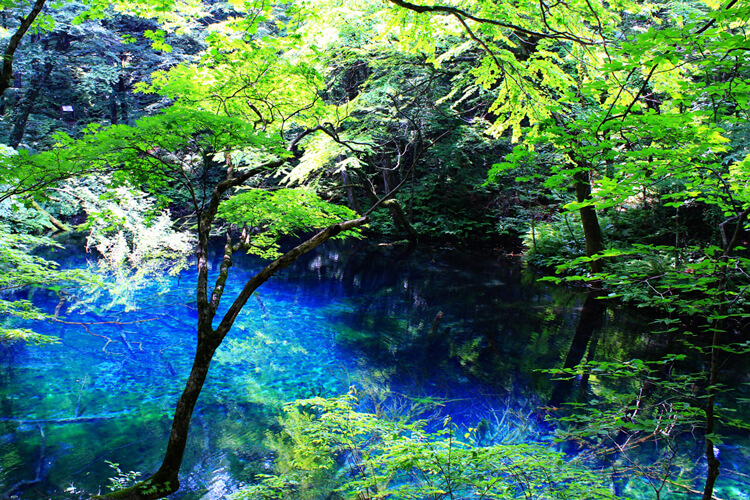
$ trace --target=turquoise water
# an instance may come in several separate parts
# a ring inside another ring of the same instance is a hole
[[[483,419],[496,423],[492,439],[504,442],[550,441],[554,428],[546,419],[545,405],[556,383],[535,369],[561,366],[573,337],[583,296],[537,282],[538,275],[515,261],[480,253],[427,249],[409,252],[404,248],[360,245],[331,245],[312,253],[265,284],[248,304],[217,354],[193,419],[190,441],[182,471],[183,489],[172,498],[220,499],[273,467],[263,439],[283,402],[314,395],[335,396],[355,386],[371,408],[410,412],[418,402],[430,416],[449,414],[458,426],[470,426]],[[113,296],[92,290],[70,289],[61,294],[35,290],[30,296],[43,311],[60,313],[58,320],[33,325],[38,332],[59,337],[60,343],[42,347],[20,345],[0,346],[0,493],[12,490],[22,498],[75,498],[73,491],[106,492],[117,463],[121,471],[153,472],[160,464],[173,410],[192,362],[195,334],[194,269],[177,276],[143,282],[130,278],[111,284],[118,292]],[[645,356],[656,347],[642,319],[619,310],[608,310],[598,344],[600,356]],[[737,435],[735,441],[722,448],[727,482],[724,498],[749,499],[747,435]],[[262,263],[241,257],[234,267],[224,296],[226,303]],[[55,256],[65,267],[83,267],[95,257],[70,246]],[[695,461],[700,461],[700,443],[685,446]],[[607,388],[595,380],[589,382],[593,395]],[[634,491],[632,484],[620,481],[624,498]]]

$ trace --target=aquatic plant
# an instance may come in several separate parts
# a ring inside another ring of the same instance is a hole
[[[485,499],[533,498],[538,499],[609,499],[614,497],[605,480],[580,461],[570,459],[561,452],[539,444],[530,443],[479,445],[472,437],[474,430],[461,437],[448,416],[440,429],[429,431],[424,420],[395,420],[358,410],[357,391],[353,390],[346,395],[330,399],[312,398],[288,403],[280,420],[282,431],[266,435],[275,454],[274,473],[258,475],[258,482],[232,496],[233,500],[268,500],[328,498],[354,498],[365,500],[380,498]]]

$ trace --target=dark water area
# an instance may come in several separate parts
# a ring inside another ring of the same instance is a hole
[[[509,443],[532,441],[551,443],[556,428],[547,418],[557,382],[539,369],[560,368],[569,356],[585,295],[539,281],[540,274],[523,266],[518,259],[500,257],[491,251],[468,251],[381,246],[357,242],[329,244],[306,256],[262,286],[245,307],[232,331],[218,350],[192,421],[191,435],[181,477],[183,488],[173,499],[221,499],[273,467],[264,439],[282,403],[310,396],[337,396],[355,387],[370,409],[413,412],[415,402],[434,420],[449,415],[457,426],[467,428],[482,420],[495,424],[487,441]],[[26,480],[29,484],[14,489],[19,498],[77,498],[75,491],[106,492],[118,469],[149,474],[159,467],[170,427],[172,412],[189,372],[195,344],[195,268],[156,280],[130,276],[106,283],[116,292],[112,295],[97,289],[68,289],[60,294],[35,290],[28,297],[47,313],[60,312],[59,320],[32,324],[35,331],[60,338],[60,343],[38,347],[17,344],[0,346],[0,496]],[[633,312],[607,307],[601,326],[583,347],[602,359],[649,358],[664,348],[666,341],[652,335],[648,321]],[[737,434],[721,449],[726,481],[721,498],[750,499],[749,435]],[[263,264],[257,259],[237,256],[224,296],[224,311],[243,283]],[[72,244],[52,256],[66,269],[90,266],[95,258]],[[591,397],[603,397],[613,389],[592,378],[587,387]],[[701,460],[700,439],[683,447],[697,463]],[[211,258],[217,272],[220,247]],[[634,490],[620,484],[624,499]]]

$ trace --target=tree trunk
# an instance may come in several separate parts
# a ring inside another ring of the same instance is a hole
[[[121,74],[118,81],[118,97],[120,104],[120,116],[122,123],[128,124],[129,119],[129,112],[126,91],[125,79],[125,75]]]
[[[714,440],[710,437],[715,431],[716,420],[715,415],[716,385],[718,378],[718,373],[720,369],[719,354],[719,350],[720,334],[718,330],[714,332],[711,350],[711,363],[708,392],[708,397],[704,411],[706,419],[705,431],[706,435],[705,440],[705,451],[708,465],[707,474],[702,500],[712,500],[716,480],[720,473],[720,462],[717,457],[714,448]]]
[[[341,173],[342,182],[345,188],[349,207],[358,214],[362,213],[361,208],[358,201],[351,184],[350,176],[346,170],[342,170]]]
[[[396,229],[405,231],[408,235],[408,239],[412,242],[416,242],[420,233],[414,229],[399,203],[395,198],[391,198],[384,201],[371,189],[369,189],[365,184],[367,197],[372,201],[374,205],[381,204],[389,209],[394,225]],[[387,192],[386,197],[389,196]]]
[[[409,240],[413,241],[418,238],[419,234],[413,227],[407,217],[398,201],[394,198],[391,198],[383,203],[389,210],[396,226],[407,232]]]
[[[110,112],[110,124],[114,125],[118,124],[119,119],[118,114],[118,109],[116,93],[113,90],[110,96],[109,102]]]
[[[184,390],[179,399],[176,408],[169,440],[162,465],[152,479],[169,485],[174,484],[174,488],[170,493],[177,490],[179,486],[178,475],[184,454],[188,436],[189,426],[195,406],[207,376],[213,356],[220,342],[212,341],[212,331],[206,340],[199,341],[197,347],[193,365]]]
[[[717,318],[712,326],[713,333],[712,338],[709,383],[707,391],[708,396],[704,410],[706,419],[705,432],[705,448],[708,467],[702,500],[711,500],[716,480],[720,473],[720,462],[714,449],[714,442],[711,436],[716,432],[716,420],[715,409],[717,389],[722,362],[720,355],[722,339],[721,335],[725,328],[725,320],[729,302],[726,292],[728,277],[725,267],[721,267],[718,285],[719,308],[716,312]],[[726,264],[735,248],[739,244],[744,224],[750,215],[750,206],[736,216],[726,220],[719,226],[725,248],[721,258],[722,262]],[[737,220],[731,240],[728,240],[725,230],[725,225],[730,221]]]
[[[387,196],[393,188],[393,183],[391,180],[391,175],[392,166],[391,159],[389,155],[383,152],[383,163],[381,168],[383,180],[384,191]]]
[[[212,359],[218,344],[205,339],[198,342],[193,365],[184,390],[177,403],[170,435],[162,465],[156,473],[148,479],[130,488],[112,493],[105,497],[109,498],[135,500],[153,500],[162,498],[175,492],[179,489],[179,473],[187,443],[191,419],[196,404],[207,376]],[[211,332],[205,337],[212,337]]]
[[[125,81],[124,75],[120,75],[117,83],[113,85],[110,97],[110,121],[113,126],[121,122],[127,124],[129,118],[128,113],[128,108],[126,100]]]
[[[583,207],[579,210],[586,244],[586,253],[589,258],[603,250],[603,239],[596,211],[593,206],[589,205]],[[590,177],[588,169],[577,171],[574,176],[576,196],[579,203],[582,203],[591,199],[591,192]],[[601,261],[597,260],[590,261],[591,272],[597,273],[602,271]],[[579,166],[586,166],[585,163]]]
[[[68,232],[72,230],[69,226],[52,215],[39,205],[36,201],[32,199],[31,202],[31,206],[38,211],[43,214],[56,229],[63,232]]]
[[[9,147],[17,148],[24,136],[29,116],[32,110],[45,82],[49,76],[53,68],[53,63],[49,61],[44,64],[44,68],[41,74],[36,78],[26,94],[18,105],[14,108],[13,125],[8,141]]]

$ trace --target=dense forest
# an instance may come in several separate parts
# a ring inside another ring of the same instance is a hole
[[[534,0],[304,0],[280,3],[232,0],[1,0],[0,143],[0,498],[29,498],[440,499],[750,498],[750,311],[747,292],[750,285],[750,3],[744,0]],[[239,473],[219,495],[197,485],[184,464],[210,460],[213,435]],[[350,373],[330,383],[339,351],[369,355],[367,376]],[[277,286],[309,287],[311,272],[317,273],[309,309],[299,297],[281,300]],[[97,431],[106,444],[76,465],[60,465],[76,450],[85,450]],[[123,389],[136,407],[115,412],[109,405]],[[484,389],[504,395],[482,406],[467,395]],[[453,294],[469,318],[460,322],[443,301]],[[455,392],[406,392],[420,384],[453,386]],[[526,302],[510,302],[515,284]],[[357,296],[348,302],[338,295],[340,287]],[[390,369],[371,360],[388,358]]]

